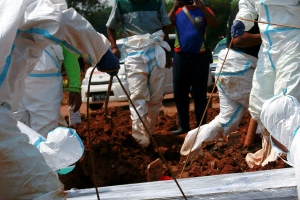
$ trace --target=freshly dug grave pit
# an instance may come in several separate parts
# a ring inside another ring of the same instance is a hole
[[[151,146],[145,149],[141,148],[131,135],[131,125],[130,112],[128,106],[109,108],[109,112],[112,118],[112,130],[110,123],[106,123],[106,118],[104,114],[104,109],[90,112],[90,135],[92,143],[92,152],[88,142],[89,135],[88,130],[87,116],[82,113],[82,123],[74,126],[73,127],[81,138],[85,147],[85,152],[82,158],[76,163],[76,167],[71,173],[64,175],[60,175],[60,179],[65,186],[66,191],[72,188],[82,189],[94,187],[91,156],[93,156],[95,171],[95,183],[98,187],[125,184],[147,182],[147,176],[146,171],[148,164],[160,157],[158,151]],[[187,164],[181,178],[216,175],[221,174],[235,173],[273,169],[290,167],[279,159],[263,167],[255,167],[252,169],[248,167],[245,161],[245,157],[248,152],[254,153],[261,148],[261,137],[256,134],[253,144],[247,149],[243,147],[250,120],[250,116],[248,112],[244,117],[234,137],[236,139],[228,141],[224,138],[214,141],[203,143],[200,153],[191,162]],[[176,114],[165,114],[163,108],[159,115],[153,136],[158,148],[167,162],[169,167],[176,178],[180,176],[183,166],[180,160],[180,149],[186,135],[173,136],[170,131],[177,128],[177,118]],[[209,108],[208,113],[207,122],[211,121],[219,112],[219,108]],[[195,128],[195,123],[194,112],[191,110],[191,128]],[[170,171],[165,170],[164,177],[171,177]]]

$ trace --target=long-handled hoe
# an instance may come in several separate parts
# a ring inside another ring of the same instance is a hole
[[[142,119],[140,115],[134,105],[122,83],[118,76],[116,74],[116,77],[128,99],[135,110],[144,127],[147,132],[152,143],[154,147],[158,152],[162,160],[166,166],[171,175],[172,179],[174,180],[185,200],[187,200],[187,198],[184,193],[176,178],[171,171],[170,167],[169,167],[167,162],[158,147],[156,143],[145,124]],[[98,192],[96,175],[95,171],[94,156],[91,138],[90,133],[89,108],[88,110],[89,100],[89,98],[87,98],[87,120],[88,140],[88,144],[91,152],[91,156],[92,174],[94,184],[98,200],[100,200],[99,192]],[[112,130],[113,125],[111,116],[108,113],[108,107],[107,105],[109,100],[109,96],[113,79],[113,75],[112,77],[111,75],[108,90],[106,95],[105,108],[105,114],[109,124],[110,122],[110,127]],[[91,79],[96,66],[95,66],[91,72],[89,79],[87,95],[89,97]]]

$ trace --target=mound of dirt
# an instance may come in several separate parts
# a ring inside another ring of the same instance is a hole
[[[162,109],[159,115],[153,136],[157,148],[152,145],[145,149],[141,148],[131,135],[131,127],[130,112],[127,106],[109,108],[109,112],[113,120],[108,121],[104,113],[104,109],[97,111],[90,112],[89,122],[87,116],[82,114],[82,123],[74,126],[73,127],[81,138],[85,147],[85,152],[82,158],[76,163],[76,167],[71,173],[64,175],[60,175],[60,179],[65,186],[66,190],[73,188],[81,189],[86,188],[93,188],[96,184],[98,187],[124,184],[147,182],[147,176],[146,171],[148,164],[160,157],[159,151],[166,161],[170,171],[165,167],[164,175],[167,177],[175,177],[179,179],[183,166],[180,160],[180,149],[186,135],[173,136],[170,131],[177,128],[177,118],[176,114],[172,115],[165,114]],[[263,167],[255,167],[250,170],[245,161],[245,157],[248,152],[255,152],[261,148],[261,138],[257,135],[251,147],[245,149],[243,146],[250,119],[249,112],[244,117],[235,135],[235,140],[227,142],[226,138],[219,139],[215,141],[208,142],[203,144],[199,153],[191,162],[187,163],[183,172],[181,178],[193,177],[263,170],[290,167],[279,159]],[[219,112],[219,108],[209,108],[208,113],[207,122],[211,121]],[[191,128],[195,128],[195,120],[193,111],[191,111]]]

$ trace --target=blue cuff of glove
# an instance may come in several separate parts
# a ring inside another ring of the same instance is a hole
[[[235,20],[233,23],[232,27],[231,28],[231,35],[234,39],[235,38],[239,36],[242,36],[244,34],[245,26],[246,25],[242,24],[244,23],[238,20]]]
[[[104,72],[105,72],[111,75],[112,76],[117,75],[120,68],[119,61],[119,60],[109,49],[102,57],[100,61],[96,64],[98,70]]]

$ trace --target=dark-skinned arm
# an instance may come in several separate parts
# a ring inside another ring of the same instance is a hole
[[[169,26],[174,26],[175,24],[175,16],[177,9],[183,7],[184,5],[181,1],[175,0],[174,4],[171,10],[169,11],[168,16],[171,22],[171,25]]]
[[[240,47],[248,47],[255,46],[261,44],[262,41],[259,33],[257,34],[252,34],[247,32],[243,32],[245,33],[241,36],[235,37],[237,38],[232,38],[232,41],[235,46]]]
[[[116,30],[108,28],[107,29],[107,37],[111,44],[111,52],[119,59],[120,59],[120,55],[121,55],[117,45],[116,42]]]
[[[200,9],[203,13],[204,14],[207,21],[209,25],[213,28],[217,28],[219,26],[219,22],[215,16],[216,15],[212,14],[202,2],[201,0],[194,0],[194,5]]]
[[[171,68],[173,66],[173,62],[169,53],[169,51],[168,53],[165,49],[166,53],[166,63],[165,67],[167,68]],[[168,26],[164,26],[163,28],[162,26],[162,29],[164,33],[164,41],[168,42],[169,38],[168,32],[167,29],[168,31]]]

